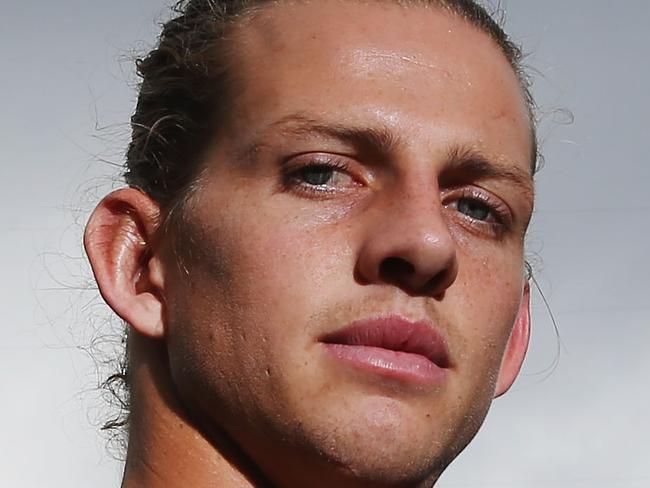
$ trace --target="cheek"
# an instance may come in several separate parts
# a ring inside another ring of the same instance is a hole
[[[306,203],[304,208],[295,204],[292,199],[281,198],[260,207],[258,212],[239,216],[236,221],[245,222],[231,233],[232,238],[229,247],[237,268],[235,273],[239,280],[250,280],[249,287],[262,297],[275,300],[276,307],[286,302],[295,307],[306,301],[316,301],[337,289],[344,282],[351,282],[354,266],[354,258],[350,239],[352,227],[345,219],[348,209],[334,205],[315,207],[313,202]]]
[[[213,377],[205,380],[222,382],[229,374],[235,373],[263,386],[278,369],[299,368],[306,362],[304,354],[316,333],[311,327],[310,319],[351,277],[350,253],[344,239],[334,239],[335,229],[325,235],[322,227],[290,219],[284,214],[278,218],[265,212],[244,215],[240,212],[220,212],[220,220],[189,229],[185,233],[196,244],[183,257],[185,273],[173,274],[169,288],[171,297],[178,297],[170,306],[172,328],[169,340],[170,348],[175,348],[181,361],[194,365],[194,374]],[[206,364],[219,365],[219,368],[201,368]]]
[[[457,333],[462,336],[458,342],[463,350],[462,355],[467,357],[475,370],[494,376],[498,367],[513,325],[516,319],[523,293],[523,256],[521,252],[513,250],[509,252],[495,252],[490,250],[476,251],[469,255],[464,249],[460,255],[459,275],[453,291],[449,294],[450,308],[455,310],[458,327]]]

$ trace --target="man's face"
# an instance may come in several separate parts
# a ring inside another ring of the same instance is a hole
[[[527,112],[516,77],[500,50],[486,35],[458,18],[432,9],[375,3],[314,2],[267,7],[236,29],[235,94],[230,113],[205,160],[205,170],[186,208],[179,240],[182,266],[171,256],[166,270],[167,341],[174,380],[184,404],[208,428],[224,429],[276,482],[307,473],[406,483],[437,474],[475,435],[494,394],[501,359],[523,297],[523,237],[533,206],[530,186],[531,135]]]

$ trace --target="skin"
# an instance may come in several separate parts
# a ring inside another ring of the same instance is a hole
[[[202,173],[178,220],[177,234],[156,239],[161,210],[153,200],[135,189],[118,190],[102,201],[89,222],[84,241],[103,297],[131,326],[130,351],[133,411],[124,486],[259,486],[268,482],[285,487],[430,486],[474,436],[494,398],[509,389],[524,359],[529,333],[528,290],[525,278],[523,240],[533,207],[530,124],[518,81],[503,54],[488,36],[458,18],[434,9],[327,1],[269,6],[247,19],[235,30],[237,95],[222,130],[204,157]],[[390,315],[429,322],[444,336],[451,360],[443,381],[423,386],[358,371],[327,356],[319,339],[357,319]]]

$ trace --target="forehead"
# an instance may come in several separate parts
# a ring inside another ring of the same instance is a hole
[[[495,156],[530,164],[531,133],[528,113],[518,79],[501,50],[489,36],[459,17],[436,8],[421,6],[402,6],[389,2],[360,3],[349,1],[326,1],[276,4],[256,12],[247,19],[236,33],[237,42],[235,114],[238,118],[237,130],[257,130],[295,114],[341,124],[380,125],[398,133],[408,134],[415,145],[425,140],[432,145],[455,143],[491,152]]]

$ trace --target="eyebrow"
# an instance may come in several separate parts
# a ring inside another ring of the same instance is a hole
[[[349,126],[337,123],[322,122],[300,113],[295,113],[282,118],[266,127],[264,133],[276,131],[286,137],[323,137],[338,140],[350,146],[355,150],[370,155],[379,160],[387,159],[396,153],[401,145],[401,139],[386,127],[361,127]],[[255,156],[259,149],[266,145],[263,141],[265,133],[261,137],[257,138],[251,143],[236,152],[243,161]]]
[[[237,152],[241,160],[248,160],[255,157],[260,148],[266,145],[263,141],[266,133],[276,131],[285,136],[292,137],[320,136],[335,139],[348,144],[356,150],[371,155],[378,162],[384,162],[395,156],[404,144],[402,139],[387,127],[358,127],[320,121],[301,112],[285,116],[266,127],[260,137],[255,137],[253,141]],[[460,177],[464,179],[490,179],[507,181],[530,195],[534,195],[534,185],[532,173],[523,169],[514,162],[509,162],[500,157],[501,162],[474,148],[457,145],[448,148],[443,171],[453,180]]]
[[[522,190],[527,194],[534,195],[534,182],[532,173],[523,169],[519,165],[512,162],[507,162],[501,158],[502,162],[497,162],[480,151],[473,148],[468,148],[457,146],[453,146],[448,150],[447,157],[447,164],[444,171],[451,176],[452,180],[459,177],[472,180],[487,179],[507,181]]]

